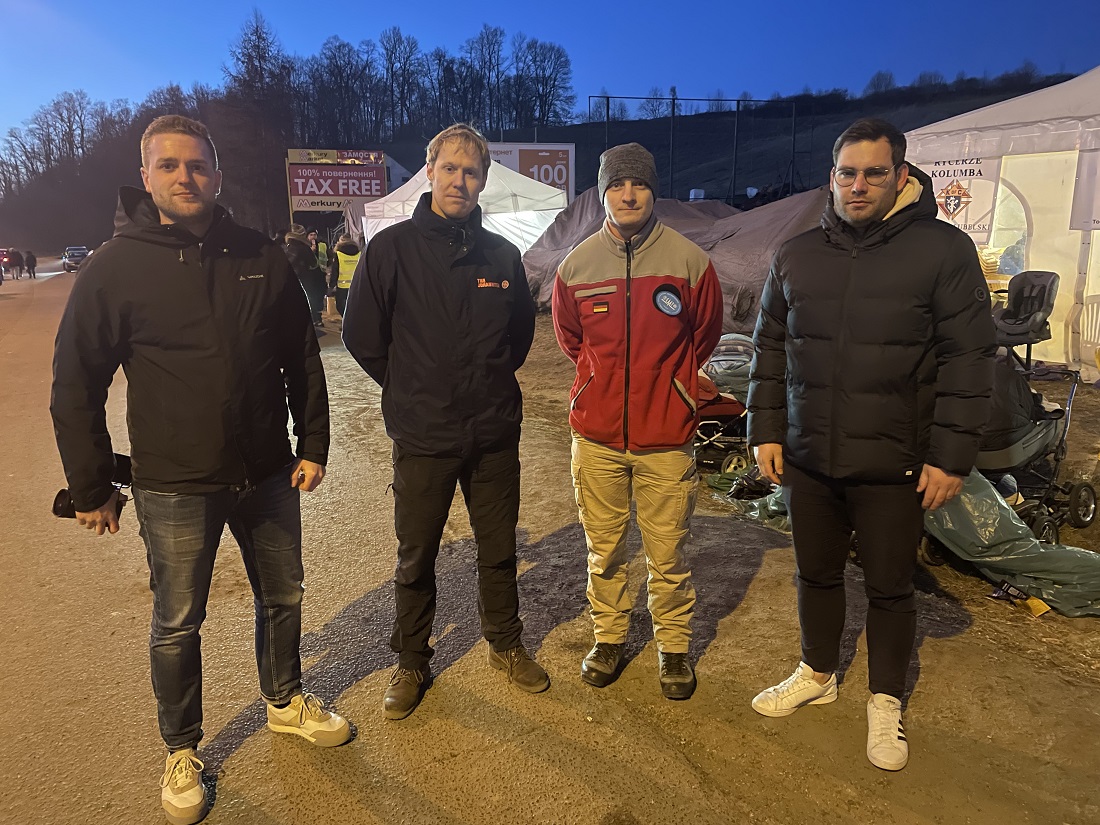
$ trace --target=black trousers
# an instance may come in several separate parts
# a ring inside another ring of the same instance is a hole
[[[482,634],[497,652],[520,646],[523,627],[518,614],[516,547],[516,527],[518,522],[520,468],[517,445],[464,458],[411,455],[394,445],[394,468],[395,524],[398,541],[398,559],[395,577],[396,618],[390,644],[402,667],[413,669],[425,665],[435,651],[428,645],[436,610],[435,565],[443,532],[457,484],[461,487],[477,546],[479,596],[478,605]]]
[[[901,699],[915,639],[916,605],[913,577],[924,518],[916,483],[892,485],[845,482],[805,472],[788,463],[784,464],[783,493],[790,517],[796,558],[798,606],[802,640],[802,660],[817,672],[830,673],[839,667],[839,646],[845,619],[844,571],[848,556],[852,530],[856,533],[868,600],[867,627],[869,686],[872,693],[884,693]]]

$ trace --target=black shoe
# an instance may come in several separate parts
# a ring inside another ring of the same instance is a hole
[[[523,646],[518,646],[502,652],[495,651],[490,645],[488,653],[488,662],[494,669],[506,671],[510,682],[526,692],[537,693],[544,691],[550,687],[550,681],[546,672],[538,663],[533,660]]]
[[[681,700],[690,698],[696,687],[696,678],[687,653],[669,653],[659,652],[659,664],[660,668],[659,677],[663,695],[668,699]]]
[[[623,644],[596,642],[592,649],[583,660],[581,666],[581,679],[586,683],[596,687],[605,687],[615,680],[622,658]]]
[[[384,695],[384,714],[386,718],[397,720],[407,717],[417,707],[424,693],[431,683],[431,673],[430,666],[426,664],[420,669],[409,669],[398,666],[394,671]]]

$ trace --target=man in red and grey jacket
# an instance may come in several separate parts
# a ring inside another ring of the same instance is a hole
[[[603,228],[572,251],[558,270],[553,293],[554,328],[560,347],[578,366],[570,397],[570,423],[573,433],[571,470],[588,549],[588,592],[596,644],[581,664],[581,679],[600,688],[616,679],[628,630],[631,597],[627,594],[626,543],[632,490],[648,565],[648,603],[659,653],[661,689],[668,699],[688,699],[697,685],[688,653],[695,594],[684,553],[698,480],[692,441],[698,421],[697,378],[699,367],[711,353],[721,334],[722,296],[714,267],[701,248],[656,220],[653,211],[658,182],[653,156],[637,143],[613,147],[602,154],[597,184],[607,217]]]

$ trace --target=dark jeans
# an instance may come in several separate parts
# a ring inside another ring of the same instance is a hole
[[[339,313],[342,319],[345,314],[350,288],[337,288],[335,292],[335,302]]]
[[[784,465],[783,494],[790,515],[797,566],[797,587],[803,661],[817,672],[830,673],[839,667],[839,646],[845,619],[844,569],[848,558],[852,530],[856,533],[868,600],[867,631],[869,686],[872,693],[885,693],[901,699],[915,638],[916,606],[913,578],[924,517],[915,483],[897,485],[850,483],[804,472],[788,463]]]
[[[202,687],[200,629],[205,616],[217,548],[226,523],[238,543],[254,595],[255,613],[255,647],[261,694],[268,702],[282,704],[301,691],[300,637],[303,578],[299,490],[290,486],[289,467],[249,491],[226,490],[208,494],[165,494],[134,488],[134,498],[141,536],[146,544],[153,604],[150,644],[151,673],[161,735],[171,750],[197,745],[202,736]]]
[[[323,274],[318,269],[309,273],[301,281],[312,315],[315,324],[321,322],[327,290],[327,283]]]
[[[479,588],[478,607],[483,635],[495,650],[503,651],[521,644],[522,624],[518,615],[518,592],[516,576],[516,530],[519,508],[519,470],[518,446],[465,458],[410,455],[395,445],[393,452],[394,466],[395,526],[398,539],[398,559],[395,577],[396,618],[390,644],[403,668],[416,669],[426,664],[434,653],[429,642],[436,609],[435,563],[457,482],[461,487],[476,541]]]

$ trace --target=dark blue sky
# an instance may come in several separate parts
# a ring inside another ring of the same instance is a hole
[[[754,0],[613,3],[578,0],[523,0],[507,3],[356,2],[318,3],[269,0],[260,9],[289,53],[313,55],[333,33],[355,44],[395,25],[417,38],[424,51],[441,45],[454,53],[486,23],[563,45],[572,58],[578,109],[603,87],[617,95],[644,95],[653,87],[676,85],[680,97],[707,97],[720,88],[730,99],[747,90],[759,98],[839,86],[859,95],[875,70],[892,70],[899,85],[911,82],[920,71],[940,71],[950,81],[959,72],[993,76],[1032,60],[1042,72],[1083,72],[1100,64],[1096,0],[1068,0],[1055,4],[1004,0],[1000,2],[805,2],[789,3]],[[154,0],[0,0],[5,36],[4,58],[0,65],[0,136],[63,91],[83,89],[95,100],[142,99],[153,89],[171,82],[222,84],[222,65],[255,4],[208,0],[161,2]]]

